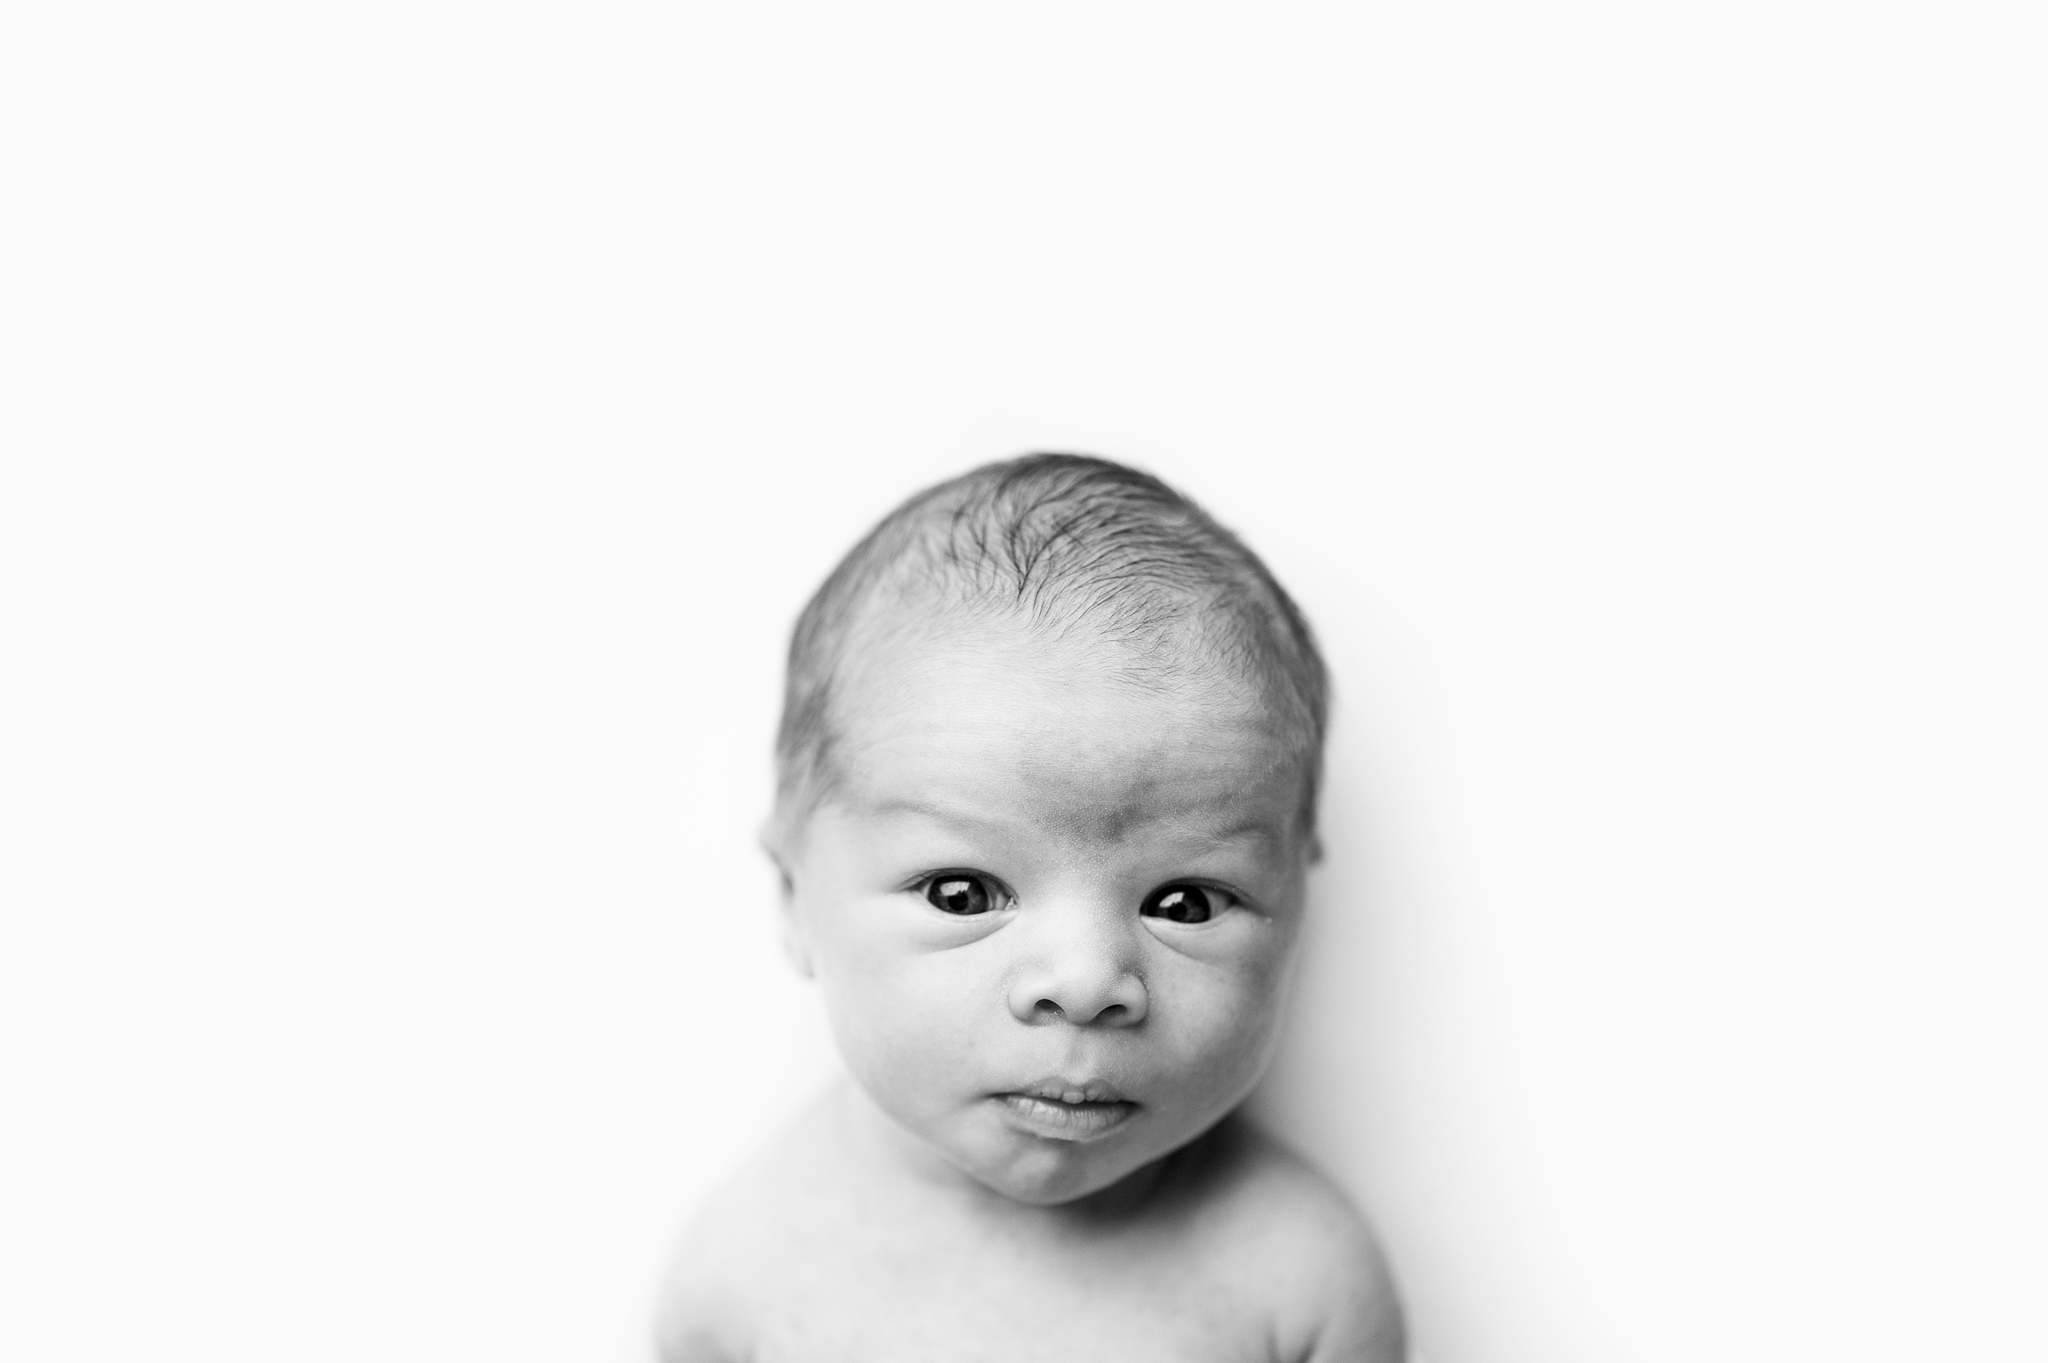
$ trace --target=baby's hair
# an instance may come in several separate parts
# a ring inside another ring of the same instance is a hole
[[[1137,685],[1176,686],[1204,673],[1255,686],[1280,732],[1281,759],[1300,765],[1304,779],[1303,828],[1312,831],[1328,702],[1327,674],[1303,615],[1257,556],[1190,500],[1152,475],[1101,458],[1041,452],[985,465],[917,494],[888,515],[848,553],[806,606],[793,633],[777,748],[778,802],[786,819],[821,798],[832,786],[834,685],[857,633],[889,606],[915,602],[924,617],[1013,618],[1052,638],[1101,641],[1115,657],[1117,675]]]

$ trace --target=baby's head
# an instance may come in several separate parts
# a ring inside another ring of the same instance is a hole
[[[785,872],[790,949],[818,981],[850,1072],[882,1111],[957,1169],[1013,1200],[1053,1205],[1102,1189],[1197,1136],[1247,1096],[1270,1055],[1298,937],[1327,703],[1324,671],[1302,617],[1255,555],[1158,479],[1101,460],[1041,454],[978,469],[910,499],[850,553],[803,612],[792,645],[770,848]]]

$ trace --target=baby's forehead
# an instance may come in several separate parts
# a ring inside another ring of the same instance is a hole
[[[922,813],[967,822],[1027,826],[1076,837],[1113,838],[1138,826],[1204,830],[1207,836],[1291,822],[1305,778],[1299,753],[1266,696],[1228,668],[1153,671],[1100,647],[1076,649],[1072,640],[1049,642],[1014,633],[1004,636],[966,634],[927,636],[915,646],[873,656],[854,669],[834,717],[835,782],[849,805],[865,811]]]
[[[836,686],[842,690],[882,673],[893,683],[905,670],[986,666],[1009,673],[1027,669],[1076,688],[1118,686],[1140,701],[1151,699],[1158,719],[1168,722],[1191,700],[1236,710],[1285,711],[1287,688],[1271,685],[1280,666],[1270,641],[1245,632],[1227,609],[1192,605],[1174,618],[1142,629],[1117,628],[1091,618],[1042,617],[1019,607],[991,609],[981,602],[964,602],[937,591],[878,594],[847,634],[835,660]],[[1143,718],[1143,706],[1133,706],[1133,717]]]
[[[1250,728],[1277,732],[1288,727],[1287,696],[1244,658],[1217,646],[1192,625],[1177,636],[1129,637],[1088,629],[1045,627],[1027,617],[974,615],[940,609],[891,611],[894,618],[854,633],[837,669],[831,719],[840,730],[863,729],[874,740],[969,717],[999,733],[1023,721],[1097,743],[1200,743],[1203,735]]]

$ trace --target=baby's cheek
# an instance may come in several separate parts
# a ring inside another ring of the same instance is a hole
[[[965,972],[928,960],[899,962],[849,981],[831,1007],[836,1033],[850,1063],[863,1070],[877,1083],[900,1088],[938,1084],[966,1069],[978,1039],[974,1016],[977,991]]]
[[[1254,920],[1248,915],[1232,915],[1212,930],[1182,935],[1176,942],[1176,971],[1165,983],[1169,988],[1181,983],[1218,1000],[1221,1008],[1238,1014],[1276,1009],[1299,938],[1292,924]]]
[[[1270,979],[1247,977],[1226,982],[1208,980],[1175,1010],[1180,1025],[1174,1028],[1188,1068],[1208,1084],[1228,1084],[1261,1065],[1279,1018],[1277,991]]]

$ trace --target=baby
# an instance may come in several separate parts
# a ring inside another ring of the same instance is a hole
[[[796,625],[778,751],[779,797],[764,839],[783,874],[785,944],[799,969],[817,981],[850,1076],[709,1201],[683,1243],[661,1319],[666,1363],[916,1363],[920,1360],[1399,1361],[1403,1326],[1384,1261],[1362,1219],[1330,1183],[1234,1116],[1270,1058],[1300,937],[1326,706],[1325,673],[1303,618],[1258,558],[1197,507],[1153,477],[1091,457],[1038,455],[984,467],[918,495],[882,521],[825,582]]]

